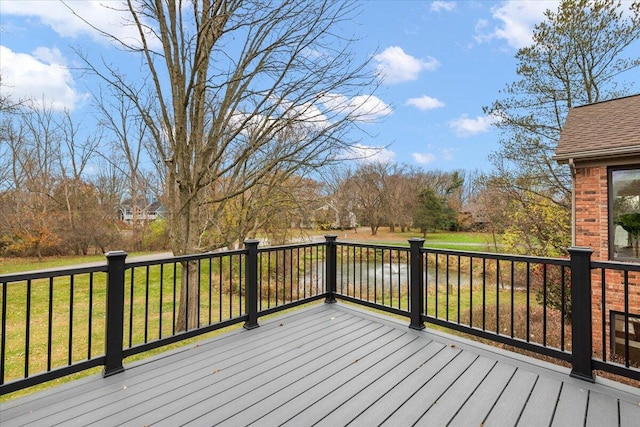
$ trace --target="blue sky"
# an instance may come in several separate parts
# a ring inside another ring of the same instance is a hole
[[[361,38],[354,46],[359,55],[373,57],[372,64],[384,77],[376,96],[389,115],[378,122],[365,125],[372,137],[362,141],[363,149],[377,147],[375,158],[404,163],[429,169],[449,170],[460,169],[489,169],[487,155],[497,149],[498,133],[491,127],[492,119],[484,115],[481,108],[500,98],[499,90],[516,80],[514,55],[518,48],[530,44],[533,25],[541,21],[546,8],[556,9],[558,1],[379,1],[361,2],[362,12],[347,30]],[[114,49],[62,4],[54,0],[38,1],[1,0],[0,5],[0,68],[5,92],[15,97],[32,97],[56,108],[68,108],[86,126],[91,126],[90,80],[74,71],[74,65],[79,63],[72,46],[108,57]],[[127,31],[113,11],[105,8],[100,4],[117,5],[115,1],[68,1],[78,13],[97,26],[126,37]],[[640,82],[640,71],[634,71],[624,80]],[[637,42],[632,53],[640,56],[640,48]]]

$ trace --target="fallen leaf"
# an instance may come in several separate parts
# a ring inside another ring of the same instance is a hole
[[[217,369],[213,371],[213,374],[216,374],[220,372],[220,371],[221,370]]]
[[[450,347],[452,348],[456,348],[456,345],[455,344],[451,344]]]
[[[283,325],[283,323],[280,323],[279,326],[282,327]]]

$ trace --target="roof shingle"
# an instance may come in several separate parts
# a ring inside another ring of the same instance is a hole
[[[567,116],[554,157],[559,163],[565,163],[572,158],[578,160],[592,160],[633,155],[640,155],[640,94],[587,105],[571,109]]]

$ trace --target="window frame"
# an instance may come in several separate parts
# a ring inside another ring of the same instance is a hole
[[[613,210],[614,206],[613,183],[613,176],[614,172],[630,170],[636,170],[640,173],[640,163],[630,164],[619,166],[609,166],[607,169],[607,196],[608,204],[607,202],[608,231],[608,259],[615,261],[640,263],[640,255],[638,258],[620,257],[615,257],[615,235],[614,214]]]
[[[626,357],[624,347],[625,349],[625,336],[621,337],[624,342],[620,343],[623,353],[619,354],[616,350],[616,316],[620,316],[624,326],[625,312],[614,310],[609,310],[610,319],[609,317],[610,325],[610,358],[612,359],[617,356],[620,356],[623,364]],[[635,336],[640,334],[634,330],[633,338],[629,327],[627,327],[627,332],[629,335],[629,346],[638,349],[640,349],[640,340],[636,340]],[[640,323],[640,315],[628,313],[628,324],[633,323]],[[631,348],[630,347],[629,355],[629,362],[631,366],[636,366],[640,365],[640,356],[637,361],[632,355]],[[625,334],[624,329],[618,332]],[[640,350],[634,352],[636,353],[640,352]]]

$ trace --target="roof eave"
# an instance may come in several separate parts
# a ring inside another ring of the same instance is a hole
[[[564,153],[553,156],[553,159],[559,163],[568,163],[571,158],[575,161],[598,160],[606,160],[608,159],[640,155],[640,145],[638,146],[628,147],[610,148],[606,149],[585,151],[573,153]]]

